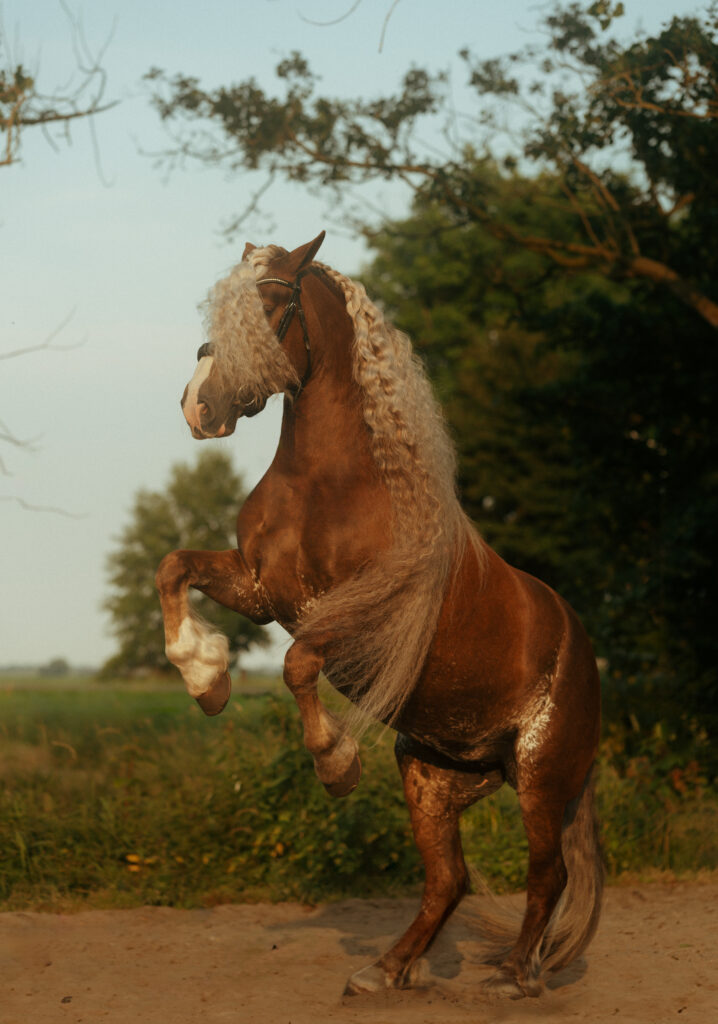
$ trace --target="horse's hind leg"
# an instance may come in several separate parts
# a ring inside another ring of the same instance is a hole
[[[519,800],[529,847],[526,908],[519,936],[509,955],[498,971],[483,983],[488,990],[516,998],[539,995],[544,987],[540,977],[542,944],[547,927],[567,883],[567,871],[562,852],[562,825],[568,799],[549,785],[541,786],[535,779],[530,788],[519,792]]]
[[[357,786],[361,773],[361,766],[356,742],[343,730],[334,715],[326,709],[319,699],[317,688],[318,676],[324,662],[323,656],[300,641],[293,644],[285,656],[284,669],[285,682],[295,698],[303,724],[305,745],[314,758],[316,774],[329,793],[337,797],[348,795]]]
[[[498,789],[504,780],[502,771],[498,768],[487,770],[485,774],[464,772],[435,766],[402,751],[402,743],[397,742],[397,754],[415,840],[425,866],[425,885],[418,915],[396,944],[374,964],[355,973],[346,986],[346,994],[377,991],[390,987],[404,987],[409,984],[412,966],[428,947],[445,921],[468,890],[469,881],[461,844],[459,821],[461,813],[473,803]]]

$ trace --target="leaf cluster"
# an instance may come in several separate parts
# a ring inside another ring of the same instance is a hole
[[[153,71],[149,76],[155,104],[163,119],[178,127],[176,146],[165,155],[170,161],[189,156],[235,169],[265,170],[268,183],[279,177],[341,192],[348,185],[383,179],[400,180],[443,204],[466,223],[481,223],[499,240],[543,254],[569,271],[594,267],[615,277],[640,277],[671,290],[713,326],[718,326],[718,298],[715,283],[702,272],[702,255],[695,250],[704,218],[714,220],[716,207],[716,77],[718,46],[715,17],[674,19],[658,33],[625,46],[604,35],[622,11],[622,4],[599,0],[586,9],[577,3],[555,9],[544,18],[549,43],[490,60],[476,60],[467,47],[462,52],[476,109],[457,117],[445,92],[446,76],[415,67],[408,70],[396,94],[373,98],[339,99],[317,93],[317,82],[304,58],[296,52],[276,68],[284,95],[274,95],[251,80],[212,92],[202,90],[196,79]],[[468,174],[466,153],[486,151],[488,133],[498,131],[501,122],[486,105],[487,98],[515,105],[521,113],[506,159],[508,167],[532,167],[538,176],[549,169],[560,187],[562,204],[574,221],[573,237],[566,239],[543,223],[530,233],[503,219],[487,201],[474,167]],[[420,140],[441,135],[443,151]]]
[[[250,170],[261,168],[294,180],[323,186],[368,180],[377,174],[387,178],[403,171],[405,163],[413,159],[409,139],[418,119],[437,112],[444,75],[432,76],[420,67],[408,70],[396,94],[375,99],[349,101],[314,95],[316,80],[305,59],[296,51],[277,65],[276,75],[284,90],[282,97],[269,95],[253,78],[232,86],[211,91],[202,90],[197,79],[181,75],[170,76],[155,67],[145,78],[151,84],[153,104],[163,120],[185,122],[178,134],[176,148],[166,155],[172,160],[188,157]],[[200,131],[186,129],[187,125],[205,121]]]

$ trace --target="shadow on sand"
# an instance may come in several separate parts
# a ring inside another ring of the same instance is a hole
[[[410,924],[418,908],[418,899],[391,900],[387,899],[367,900],[355,899],[336,904],[325,904],[299,921],[277,926],[277,930],[286,933],[316,929],[329,930],[339,933],[339,944],[349,958],[361,958],[368,964],[379,958],[396,940]],[[422,989],[438,984],[460,980],[463,985],[478,985],[493,969],[481,925],[483,896],[469,896],[447,922],[430,948],[420,961],[414,974],[414,986]],[[565,969],[547,978],[546,989],[557,990],[577,982],[586,973],[586,961],[580,958]],[[523,896],[505,898],[505,902],[515,909],[517,934],[523,905]]]

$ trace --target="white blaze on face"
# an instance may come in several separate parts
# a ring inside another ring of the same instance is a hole
[[[212,356],[203,356],[198,362],[194,373],[187,387],[187,394],[183,408],[183,413],[190,427],[200,429],[200,411],[198,397],[200,387],[208,377],[211,371],[214,361]]]

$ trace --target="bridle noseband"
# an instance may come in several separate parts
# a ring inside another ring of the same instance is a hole
[[[298,386],[293,395],[294,399],[298,397],[308,380],[311,373],[312,366],[310,342],[305,316],[301,301],[301,282],[308,269],[297,276],[293,283],[280,278],[270,277],[262,279],[256,282],[258,288],[261,284],[276,284],[291,289],[291,295],[288,303],[283,312],[276,331],[277,340],[281,344],[286,335],[295,313],[299,316],[307,358],[306,368]],[[197,355],[198,360],[205,356],[211,355],[211,343],[204,343],[199,349]]]

